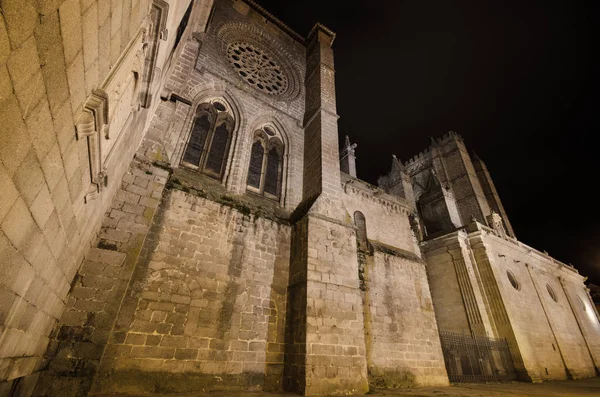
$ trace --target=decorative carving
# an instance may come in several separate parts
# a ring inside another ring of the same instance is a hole
[[[98,89],[93,91],[87,100],[76,124],[77,139],[86,139],[88,147],[90,179],[91,184],[85,196],[86,203],[95,199],[102,188],[106,186],[107,182],[107,175],[102,163],[101,138],[109,139],[108,116],[108,95],[103,91]]]
[[[140,92],[140,99],[141,107],[146,108],[150,107],[152,97],[151,92],[151,85],[153,78],[156,73],[156,59],[158,54],[159,44],[159,40],[166,40],[167,34],[166,24],[169,7],[168,3],[162,0],[154,0],[152,6],[150,14],[150,24],[144,41],[145,45],[143,47],[145,54],[144,70],[142,80],[142,86]]]
[[[299,66],[293,63],[295,59],[299,59],[302,54],[292,54],[287,46],[282,45],[276,38],[270,37],[268,33],[253,25],[237,22],[225,23],[218,28],[217,35],[222,45],[223,54],[236,76],[259,91],[282,100],[291,100],[297,98],[303,87],[301,80],[302,71],[298,71]]]
[[[487,215],[487,219],[489,226],[493,228],[499,237],[506,239],[506,232],[503,223],[502,217],[497,213],[493,211],[492,212],[488,217]]]
[[[279,95],[285,92],[288,87],[288,78],[272,55],[265,50],[254,45],[241,41],[230,44],[227,51],[227,56],[230,64],[236,73],[247,83],[253,87],[265,93],[272,95]]]

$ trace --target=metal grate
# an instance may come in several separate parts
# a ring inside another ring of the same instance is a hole
[[[515,380],[516,376],[515,371],[507,341],[503,339],[498,339],[480,336],[474,336],[440,329],[440,338],[446,367],[450,382],[498,382]]]

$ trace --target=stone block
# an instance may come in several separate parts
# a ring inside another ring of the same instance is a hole
[[[83,43],[84,67],[87,73],[95,62],[96,63],[98,56],[98,23],[97,4],[95,1],[85,12],[82,17],[83,36],[85,39]]]
[[[31,207],[31,212],[35,221],[38,225],[40,229],[43,229],[48,219],[54,210],[54,207],[51,196],[45,184],[43,184],[41,189],[36,198],[35,198]]]
[[[56,141],[56,136],[52,127],[52,119],[47,101],[43,100],[38,103],[38,104],[27,117],[25,121],[35,150],[39,159],[43,159]]]
[[[197,358],[198,354],[198,350],[196,349],[190,349],[178,348],[176,350],[174,358],[177,360],[193,360]]]
[[[59,9],[60,24],[62,36],[66,64],[69,65],[81,50],[83,45],[82,36],[82,28],[81,13],[79,0],[65,0],[62,4]],[[83,80],[79,81],[83,84]]]
[[[71,205],[68,186],[65,176],[61,176],[59,181],[51,193],[53,202],[58,214],[62,214],[64,208]]]
[[[85,99],[85,76],[82,51],[79,51],[75,56],[72,62],[67,67],[67,77],[69,85],[71,108],[74,115],[78,114]]]
[[[144,346],[134,346],[131,351],[131,358],[152,358],[169,359],[174,358],[175,348],[160,347]]]
[[[13,49],[19,48],[26,39],[31,36],[38,22],[38,14],[36,8],[35,0],[2,0],[2,12],[4,17],[11,45]]]
[[[43,159],[41,163],[41,167],[48,187],[51,191],[55,188],[60,179],[64,174],[63,169],[63,165],[58,143],[54,143],[49,149],[48,153]]]
[[[32,230],[35,226],[34,221],[24,201],[19,197],[6,216],[1,225],[2,230],[6,236],[17,249],[24,247],[27,241],[26,240],[32,232]]]
[[[121,53],[121,38],[120,29],[111,37],[110,46],[110,59],[111,65],[114,65],[118,59]],[[113,25],[114,18],[114,14],[111,20],[111,31],[114,24]],[[120,23],[118,26],[120,27]],[[121,2],[116,2],[119,3]]]
[[[97,60],[93,64],[86,69],[85,74],[85,91],[86,97],[90,95],[92,91],[98,87],[99,83],[98,71],[99,67],[99,63]]]
[[[44,178],[41,166],[38,161],[34,150],[30,149],[23,161],[17,169],[13,177],[16,186],[27,205],[31,206],[44,184]]]
[[[4,64],[8,58],[11,52],[10,43],[6,26],[4,22],[4,18],[0,18],[0,64]]]
[[[119,31],[121,27],[122,21],[122,9],[123,3],[119,1],[111,1],[111,37],[119,33],[120,37],[120,33]],[[120,45],[119,48],[120,50]]]
[[[0,134],[0,159],[6,168],[8,174],[12,176],[27,154],[31,146],[31,141],[24,122],[21,116],[21,112],[15,96],[12,96],[4,101],[0,107],[0,120],[2,120],[2,131]]]
[[[10,97],[13,93],[12,82],[9,75],[8,70],[5,64],[0,64],[0,104],[6,99]]]
[[[104,263],[113,266],[120,266],[125,258],[126,256],[124,253],[96,248],[91,248],[86,255],[86,259],[91,261]]]
[[[37,73],[28,81],[22,86],[14,86],[15,96],[17,97],[21,111],[24,117],[28,117],[28,116],[38,103],[45,95],[45,88],[43,78],[41,71]]]
[[[68,148],[72,145],[76,138],[75,124],[72,112],[70,101],[66,101],[55,111],[53,111],[54,128],[56,132],[61,154],[63,155],[67,152]]]
[[[2,198],[0,201],[0,224],[4,218],[15,202],[19,194],[16,187],[13,182],[4,166],[0,162],[0,192],[2,192]]]

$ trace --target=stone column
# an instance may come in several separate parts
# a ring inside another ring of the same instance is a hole
[[[362,304],[359,286],[356,239],[356,233],[342,204],[338,143],[332,44],[335,34],[318,23],[307,37],[307,57],[304,174],[303,200],[294,215],[295,223],[292,236],[292,248],[288,294],[289,304],[284,383],[285,388],[305,395],[362,394],[368,390]]]

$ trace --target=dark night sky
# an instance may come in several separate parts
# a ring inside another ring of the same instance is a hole
[[[309,0],[297,1],[257,0],[260,4],[304,37],[317,20],[337,33],[334,46],[340,139],[346,134],[357,144],[358,177],[374,184],[378,176],[388,171],[393,153],[405,161],[429,146],[429,136],[439,136],[449,130],[457,131],[465,140],[467,146],[486,162],[519,240],[540,250],[546,250],[557,259],[574,265],[594,283],[600,284],[600,215],[597,208],[595,181],[598,175],[596,136],[600,131],[597,113],[598,67],[595,56],[600,47],[593,38],[599,33],[594,25],[600,10],[599,2],[537,0],[497,1],[353,1]]]

